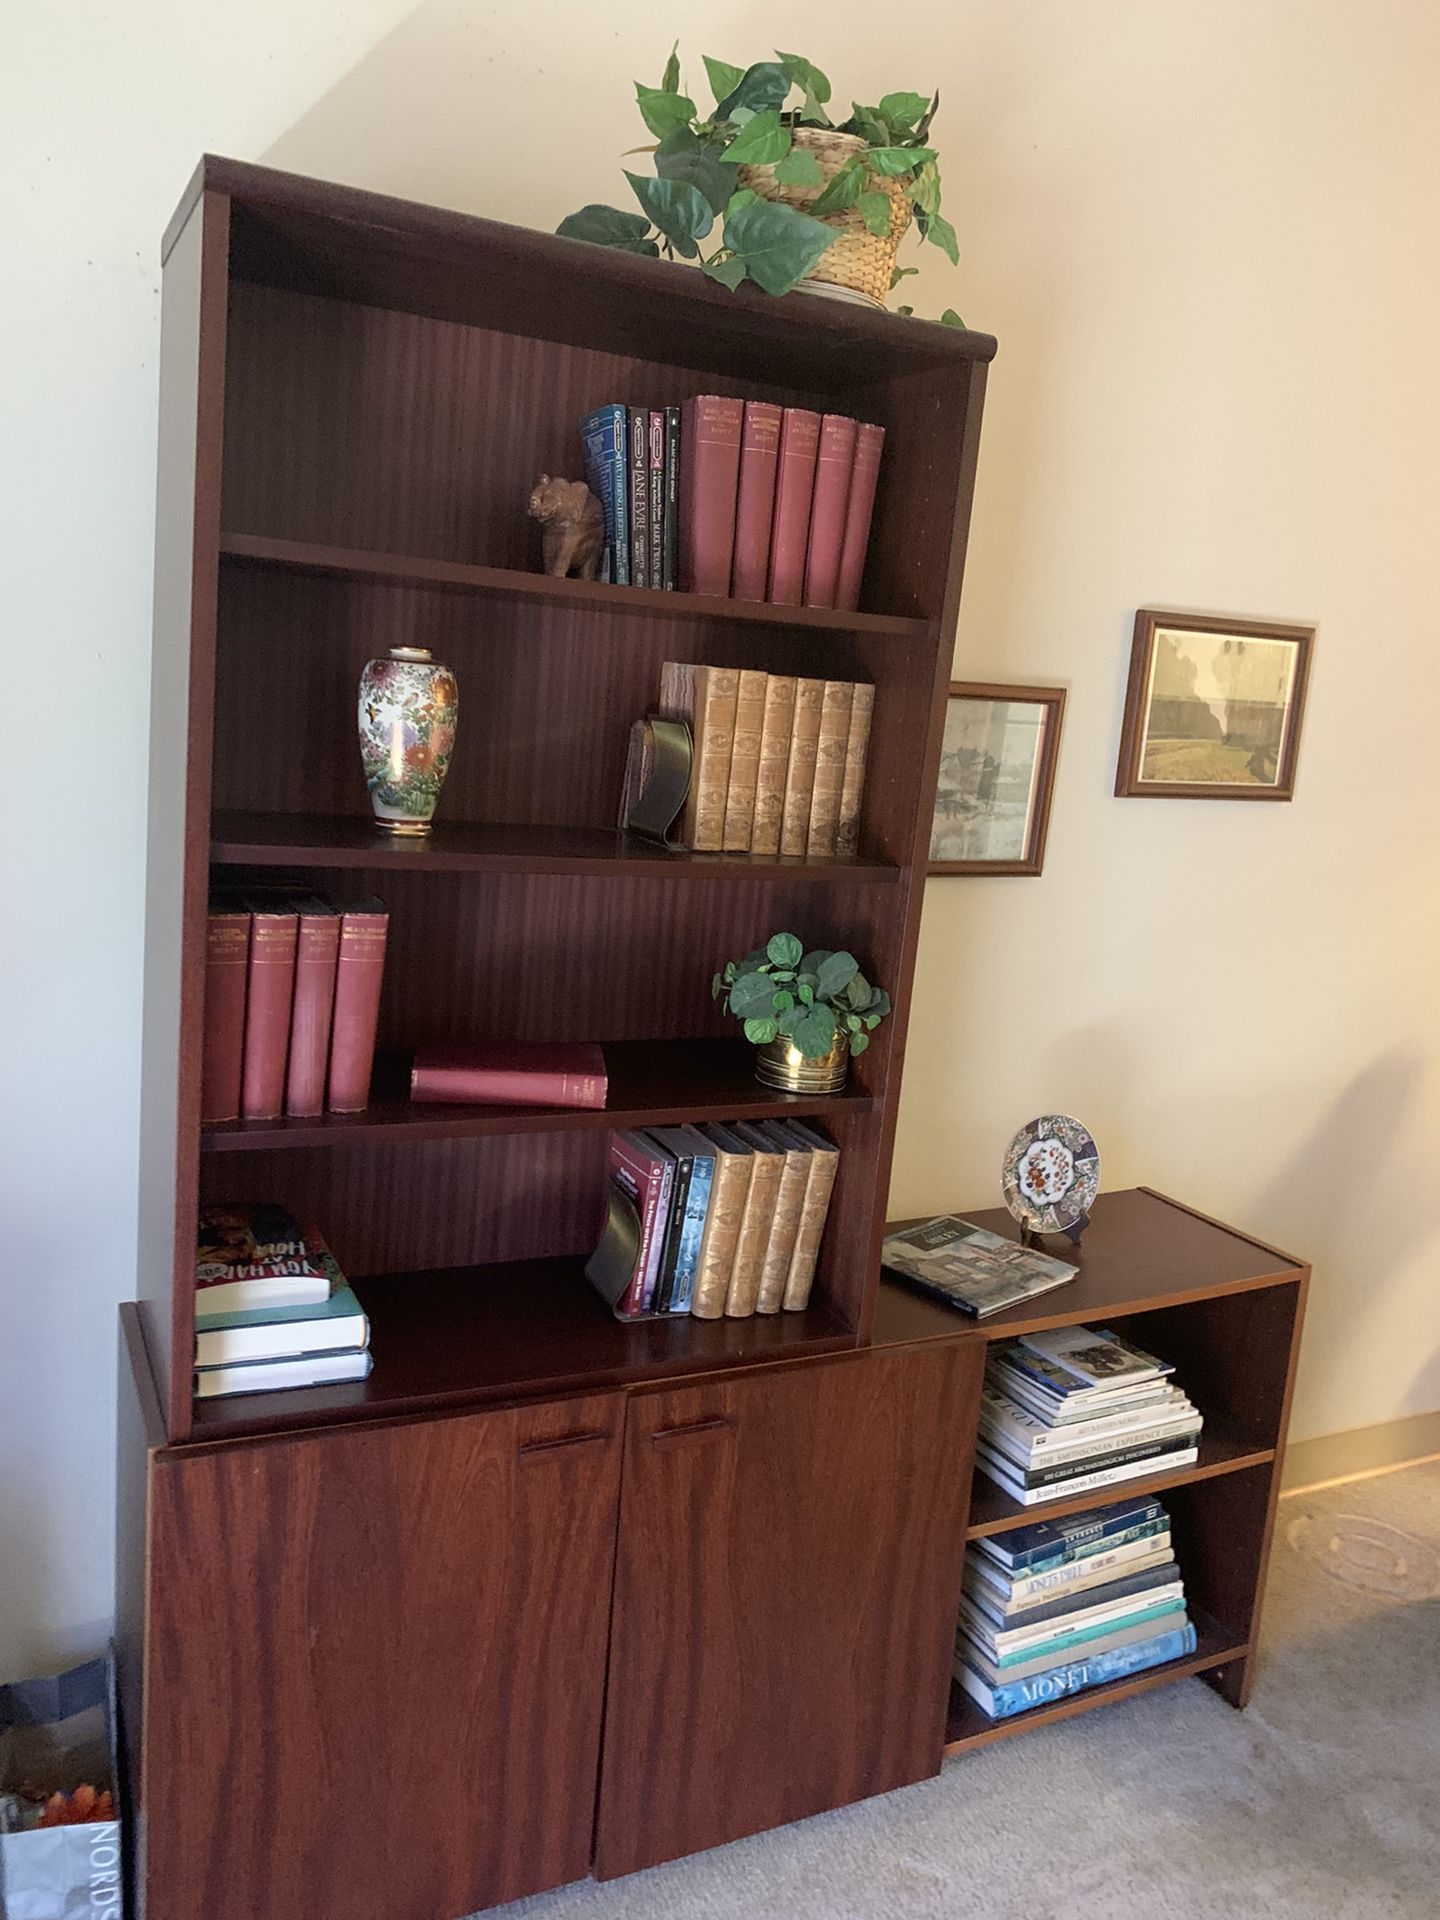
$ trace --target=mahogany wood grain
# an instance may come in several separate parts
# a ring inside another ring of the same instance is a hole
[[[364,1382],[206,1400],[196,1405],[194,1436],[197,1441],[315,1426],[344,1426],[530,1397],[749,1369],[854,1349],[855,1334],[822,1294],[804,1311],[704,1322],[685,1315],[619,1322],[583,1277],[583,1260],[574,1257],[362,1278],[354,1288],[371,1321],[374,1370]]]
[[[134,1890],[145,1878],[149,1803],[145,1789],[146,1739],[145,1685],[149,1579],[148,1493],[150,1464],[154,1451],[165,1444],[165,1421],[137,1304],[126,1304],[119,1311],[116,1474],[115,1662],[126,1886],[129,1912],[136,1913]]]
[[[872,1355],[630,1397],[595,1858],[597,1876],[605,1879],[920,1779],[939,1769],[960,1568],[964,1485],[955,1468],[979,1390],[977,1344],[959,1340],[916,1351]]]
[[[163,1705],[149,1745],[151,1811],[143,1920],[445,1920],[584,1876],[589,1862],[617,1504],[623,1398],[594,1395],[528,1408],[156,1457],[151,1476],[150,1700]],[[594,1445],[550,1445],[595,1434]]]

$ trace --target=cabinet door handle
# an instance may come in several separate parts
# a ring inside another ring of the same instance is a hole
[[[666,1448],[707,1441],[725,1436],[735,1428],[737,1422],[730,1416],[718,1415],[713,1417],[687,1424],[657,1429],[650,1436],[652,1445]]]
[[[522,1443],[517,1448],[517,1457],[522,1463],[548,1457],[564,1450],[573,1450],[607,1442],[611,1436],[605,1431],[579,1433]]]

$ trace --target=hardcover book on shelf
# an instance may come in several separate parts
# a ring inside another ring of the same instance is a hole
[[[738,482],[732,581],[733,598],[763,602],[766,596],[771,532],[775,502],[782,410],[777,404],[747,400],[744,408]]]
[[[1115,1502],[1056,1520],[1036,1522],[998,1535],[983,1536],[975,1545],[1011,1577],[1023,1577],[1065,1565],[1077,1559],[1129,1543],[1168,1526],[1165,1509],[1153,1496]]]
[[[853,687],[842,777],[840,803],[835,835],[835,853],[842,857],[854,857],[858,850],[861,806],[873,710],[874,688],[872,684],[858,683]]]
[[[1075,1643],[1060,1656],[1064,1661],[1092,1660],[1117,1648],[1129,1646],[1185,1624],[1185,1605],[1171,1603],[1122,1625],[1106,1627]],[[956,1638],[956,1658],[990,1686],[1014,1683],[1053,1671],[1057,1664],[1056,1650],[1014,1654],[1001,1663],[994,1660],[973,1640],[962,1634]]]
[[[885,432],[881,426],[861,422],[857,429],[854,464],[848,498],[834,605],[840,610],[853,611],[858,608],[870,534]]]
[[[1172,1553],[1168,1522],[1157,1522],[1154,1532],[1114,1547],[1102,1548],[1037,1572],[1011,1577],[983,1553],[966,1555],[965,1588],[999,1609],[1023,1606],[1043,1596],[1067,1592],[1082,1593],[1109,1580],[1122,1570],[1134,1570],[1163,1561]]]
[[[631,1315],[650,1310],[656,1298],[673,1195],[675,1168],[674,1157],[657,1148],[645,1135],[632,1131],[616,1131],[609,1136],[609,1177],[633,1199],[641,1221],[640,1245],[627,1290],[614,1305],[618,1314]]]
[[[699,1256],[691,1312],[697,1318],[718,1319],[724,1316],[734,1259],[750,1183],[753,1152],[726,1129],[709,1122],[698,1129],[714,1151],[713,1185]]]
[[[997,1446],[1023,1460],[1060,1459],[1092,1447],[1097,1440],[1109,1441],[1121,1435],[1136,1441],[1164,1432],[1200,1425],[1199,1413],[1179,1388],[1170,1388],[1158,1399],[1116,1412],[1102,1412],[1094,1419],[1052,1426],[1012,1398],[999,1384],[997,1370],[991,1368],[981,1394],[980,1426]]]
[[[225,1312],[199,1310],[203,1302],[197,1299],[196,1328],[196,1364],[201,1367],[237,1364],[254,1360],[297,1358],[318,1353],[348,1352],[365,1348],[369,1341],[369,1322],[334,1259],[327,1257],[330,1287],[328,1297],[315,1304],[261,1307]]]
[[[738,1123],[736,1131],[752,1145],[754,1135],[783,1152],[784,1162],[754,1310],[763,1315],[782,1311],[809,1178],[812,1151],[776,1122]]]
[[[752,1155],[751,1176],[726,1298],[725,1313],[729,1318],[749,1318],[755,1311],[786,1158],[784,1149],[761,1133],[738,1125],[729,1131]]]
[[[664,410],[664,514],[662,552],[662,587],[666,590],[677,590],[679,576],[679,492],[681,453],[681,408],[668,405]]]
[[[307,1387],[355,1383],[366,1378],[372,1369],[372,1357],[368,1350],[329,1352],[279,1360],[254,1360],[226,1366],[196,1367],[194,1379],[194,1395],[200,1399],[243,1394],[264,1393]]]
[[[283,1109],[299,918],[292,907],[270,895],[257,894],[248,901],[251,917],[247,978],[241,1113],[245,1119],[276,1119]]]
[[[805,855],[807,848],[824,696],[826,683],[822,680],[801,677],[796,680],[794,715],[787,764],[782,814],[780,852],[785,855]]]
[[[679,1161],[687,1161],[684,1207],[680,1222],[670,1311],[688,1313],[692,1305],[711,1196],[716,1160],[714,1145],[693,1126],[648,1129],[651,1138]]]
[[[1129,1676],[1189,1655],[1195,1651],[1197,1641],[1194,1626],[1187,1621],[1184,1625],[1087,1658],[1048,1669],[1029,1678],[991,1685],[966,1662],[957,1661],[956,1679],[991,1719],[1005,1719],[1033,1707],[1048,1704],[1075,1692]]]
[[[844,681],[826,681],[822,697],[815,766],[805,850],[810,858],[830,858],[835,852],[854,684]]]
[[[298,931],[285,1096],[285,1113],[296,1117],[316,1116],[324,1111],[342,921],[335,909],[314,895],[297,898]]]
[[[626,409],[617,403],[608,403],[593,410],[581,421],[581,434],[588,487],[601,503],[605,523],[606,577],[615,584],[630,584],[630,565]]]
[[[389,915],[382,901],[372,898],[339,908],[341,918],[328,1075],[327,1106],[331,1112],[364,1111],[369,1099],[388,934]]]
[[[648,409],[648,438],[647,443],[649,503],[649,529],[648,584],[655,589],[663,589],[665,582],[665,415],[663,409]]]
[[[767,596],[772,604],[802,604],[811,509],[822,417],[810,409],[786,407],[781,422],[769,564]]]
[[[797,683],[794,676],[767,674],[758,763],[750,850],[757,855],[774,856],[780,852],[786,781],[794,719]]]
[[[627,441],[630,530],[630,581],[633,586],[649,587],[659,583],[651,577],[650,526],[650,495],[648,449],[649,410],[643,407],[631,407],[628,411]]]
[[[976,1317],[984,1317],[1062,1286],[1075,1278],[1078,1268],[979,1228],[954,1215],[939,1217],[887,1236],[882,1245],[882,1265],[912,1286]]]
[[[857,424],[852,417],[826,413],[821,422],[808,534],[803,604],[811,607],[830,608],[835,605],[848,503],[855,460]]]
[[[1173,1366],[1159,1360],[1106,1329],[1093,1331],[1082,1326],[1041,1330],[1020,1336],[1019,1344],[1028,1354],[1040,1356],[1068,1376],[1080,1390],[1108,1391],[1120,1386],[1137,1386],[1173,1372]]]
[[[738,669],[673,662],[663,663],[659,704],[662,716],[687,723],[692,739],[692,769],[681,829],[683,845],[697,851],[722,851],[739,686]]]
[[[248,1206],[212,1205],[202,1207],[198,1215],[195,1278],[198,1313],[228,1313],[244,1309],[316,1305],[328,1299],[332,1284],[325,1260],[327,1249],[313,1229],[304,1229],[284,1207],[258,1202]]]
[[[549,1042],[487,1042],[420,1049],[415,1055],[410,1082],[410,1099],[417,1104],[442,1103],[512,1106],[547,1106],[599,1110],[606,1105],[608,1082],[603,1049],[593,1044]]]
[[[809,1151],[810,1158],[808,1178],[782,1303],[786,1311],[802,1311],[808,1305],[832,1195],[838,1174],[840,1155],[837,1146],[818,1130],[800,1121],[777,1123],[792,1140]]]
[[[201,1072],[201,1122],[207,1124],[237,1119],[241,1112],[246,996],[251,924],[250,913],[239,900],[218,893],[212,897],[208,911]]]
[[[725,851],[751,851],[769,675],[762,671],[743,669],[738,671],[735,717],[721,842]]]
[[[1011,1499],[1025,1507],[1040,1505],[1049,1500],[1094,1492],[1135,1479],[1150,1477],[1158,1473],[1176,1471],[1196,1463],[1199,1449],[1192,1446],[1168,1452],[1161,1457],[1074,1473],[1051,1484],[1031,1486],[1015,1475],[1009,1462],[981,1442],[976,1447],[977,1462]]]
[[[678,1153],[657,1145],[653,1149],[670,1161],[672,1170],[672,1190],[668,1207],[656,1286],[651,1301],[654,1311],[669,1314],[677,1310],[677,1277],[681,1234],[688,1206],[690,1180],[694,1162],[693,1154],[686,1145]]]
[[[685,405],[681,432],[680,533],[681,580],[688,592],[727,597],[730,591],[743,411],[742,400],[713,395],[699,395]]]

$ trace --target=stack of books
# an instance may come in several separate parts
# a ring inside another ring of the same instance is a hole
[[[838,1148],[822,1134],[801,1122],[766,1121],[655,1128],[612,1133],[609,1151],[611,1201],[605,1233],[586,1270],[593,1283],[622,1319],[653,1314],[690,1314],[704,1320],[803,1310],[808,1303],[839,1159]]]
[[[1071,1327],[1041,1331],[993,1346],[987,1363],[976,1456],[984,1471],[1012,1498],[1027,1507],[1194,1464],[1203,1417],[1191,1401],[1166,1378],[1174,1369],[1108,1330]]]
[[[339,1112],[361,1111],[368,1105],[389,918],[383,903],[373,898],[338,908],[313,895],[283,889],[246,896],[213,895],[208,918],[202,1053],[201,1116],[203,1123]]]
[[[358,1381],[371,1371],[368,1321],[329,1249],[314,1228],[302,1228],[283,1207],[261,1204],[248,1207],[208,1207],[200,1213],[196,1265],[196,1398],[205,1398]]]
[[[1169,1517],[1157,1500],[1147,1499],[977,1540],[967,1551],[954,1664],[955,1678],[989,1718],[1000,1719],[1185,1656],[1196,1649],[1196,1630],[1188,1619],[1182,1578],[1172,1550]]]
[[[603,507],[606,535],[602,577],[615,583],[780,604],[852,610],[858,607],[885,430],[843,415],[716,395],[699,395],[680,408],[604,403],[579,423],[588,485]]]
[[[690,780],[679,835],[682,844],[694,850],[816,857],[854,856],[857,846],[874,695],[874,685],[770,674],[763,671],[667,662],[662,665],[659,715],[687,723],[693,742]]]

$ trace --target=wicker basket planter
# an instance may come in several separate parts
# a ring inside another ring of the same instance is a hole
[[[835,229],[837,237],[802,283],[803,290],[859,299],[883,308],[890,289],[898,248],[912,218],[909,184],[871,173],[866,187],[886,194],[892,201],[889,228],[885,235],[872,234],[855,208],[816,217]],[[807,213],[830,180],[851,157],[868,149],[861,136],[801,125],[793,129],[793,146],[813,154],[823,177],[821,185],[808,187],[778,184],[772,165],[739,167],[739,182],[768,200],[780,202]]]

